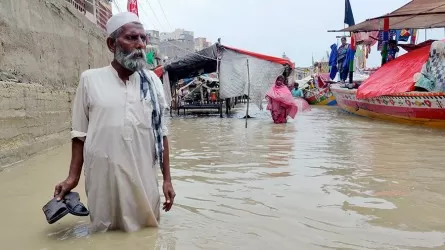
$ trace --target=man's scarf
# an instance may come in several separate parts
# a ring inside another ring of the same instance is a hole
[[[158,160],[160,165],[161,171],[163,170],[163,141],[161,127],[161,120],[163,117],[163,113],[160,105],[155,87],[153,85],[153,81],[150,81],[146,74],[145,75],[144,69],[138,72],[141,78],[140,90],[141,96],[141,100],[145,99],[147,95],[147,91],[150,95],[150,97],[153,108],[152,115],[152,123],[154,135],[155,143],[156,156],[156,160]]]

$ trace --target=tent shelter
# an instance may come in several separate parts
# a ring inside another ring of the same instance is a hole
[[[220,86],[220,98],[224,99],[247,95],[249,90],[248,72],[250,76],[250,94],[251,100],[259,106],[265,95],[268,89],[277,77],[286,71],[286,75],[291,75],[291,71],[294,69],[294,65],[290,60],[282,58],[269,56],[226,46],[217,43],[208,48],[188,55],[170,63],[164,66],[164,74],[168,73],[168,76],[171,82],[176,82],[181,79],[195,77],[204,74],[217,72],[219,76]]]

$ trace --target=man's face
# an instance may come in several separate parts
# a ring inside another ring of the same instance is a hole
[[[127,69],[132,71],[136,71],[140,70],[145,66],[146,62],[146,35],[142,25],[137,23],[130,23],[123,26],[122,30],[116,40],[114,57],[121,65]]]
[[[346,43],[346,39],[341,39],[342,46],[343,45],[347,44]]]

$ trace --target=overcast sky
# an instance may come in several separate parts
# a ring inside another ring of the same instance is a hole
[[[325,56],[331,44],[337,42],[336,36],[344,33],[328,33],[327,30],[339,29],[343,27],[345,0],[139,0],[139,15],[143,22],[146,29],[153,29],[163,31],[171,31],[178,27],[195,32],[195,37],[206,37],[214,43],[219,36],[223,44],[264,54],[281,57],[284,52],[298,66],[310,66],[313,54],[316,61]],[[410,0],[350,0],[356,23],[391,12],[405,4]],[[374,45],[368,63],[368,67],[377,66],[380,60],[379,53]],[[427,31],[428,39],[441,39],[445,37],[444,29]],[[115,0],[121,11],[125,11],[127,0]],[[420,31],[418,36],[422,42],[425,36],[424,31]],[[113,5],[113,11],[117,11],[117,7]]]

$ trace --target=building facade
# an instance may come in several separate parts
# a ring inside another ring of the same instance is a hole
[[[171,32],[164,32],[160,33],[160,38],[161,42],[165,41],[178,40],[193,40],[194,38],[194,32],[185,30],[183,29],[175,29],[175,31]]]
[[[152,45],[156,46],[160,44],[160,32],[156,30],[146,30],[147,36],[148,34],[149,44]]]
[[[204,49],[210,47],[211,45],[210,41],[207,41],[207,38],[201,37],[199,37],[195,39],[195,51],[199,51]]]
[[[84,14],[90,21],[94,23],[100,28],[105,31],[106,27],[106,24],[109,18],[111,18],[112,14],[111,0],[64,0],[73,6],[80,12]]]
[[[159,36],[160,38],[159,48],[160,54],[164,57],[168,57],[168,60],[173,60],[184,56],[195,51],[195,45],[194,32],[181,29],[177,29],[172,32],[161,32]]]

